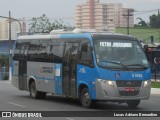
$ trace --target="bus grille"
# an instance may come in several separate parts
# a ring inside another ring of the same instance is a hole
[[[141,87],[142,81],[116,81],[117,87]]]
[[[124,91],[119,91],[119,94],[122,96],[135,96],[139,94],[139,91],[130,92]]]

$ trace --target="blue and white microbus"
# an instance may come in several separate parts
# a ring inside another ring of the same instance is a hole
[[[150,77],[150,70],[149,65],[144,52],[139,42],[136,37],[125,35],[109,33],[87,32],[74,33],[70,32],[71,33],[57,33],[46,35],[42,35],[20,36],[16,42],[14,47],[13,58],[12,73],[13,77],[12,80],[12,84],[21,90],[26,90],[30,92],[30,97],[38,99],[46,97],[46,93],[52,93],[53,95],[79,99],[83,107],[90,107],[94,101],[100,101],[126,102],[129,107],[134,107],[138,106],[141,100],[145,99],[149,99],[150,93],[151,84]]]

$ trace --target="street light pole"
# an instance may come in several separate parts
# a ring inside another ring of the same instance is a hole
[[[11,39],[11,12],[9,10],[9,42]]]
[[[9,10],[9,80],[11,80],[11,70],[12,72],[11,63],[11,12]]]

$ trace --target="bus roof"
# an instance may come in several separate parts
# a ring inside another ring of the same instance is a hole
[[[106,38],[113,38],[117,39],[115,38],[119,39],[117,38],[126,39],[135,39],[135,37],[130,35],[120,34],[115,33],[99,32],[95,32],[89,33],[90,32],[86,33],[68,33],[56,34],[40,35],[30,35],[20,36],[19,35],[18,40],[22,40],[37,39],[46,39],[61,38],[86,38],[91,39],[92,37],[95,38],[105,37]]]
[[[93,33],[91,34],[93,38],[94,39],[98,39],[103,38],[101,39],[105,38],[112,39],[118,39],[116,40],[120,39],[129,40],[127,39],[134,40],[137,38],[135,36],[123,34],[113,33]]]

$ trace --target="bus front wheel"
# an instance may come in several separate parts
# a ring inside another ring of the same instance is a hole
[[[140,100],[131,100],[127,101],[127,103],[128,107],[132,108],[136,108],[140,103]]]
[[[89,93],[88,88],[84,88],[81,93],[80,98],[81,103],[83,107],[87,108],[91,107],[92,101],[91,101]]]
[[[37,91],[36,89],[36,85],[35,82],[32,82],[30,85],[30,96],[35,99],[44,99],[46,97],[46,93]]]

